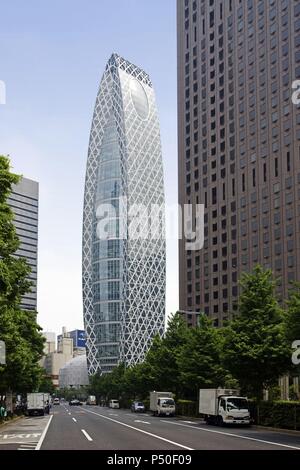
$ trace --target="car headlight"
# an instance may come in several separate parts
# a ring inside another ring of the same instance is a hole
[[[230,420],[234,419],[234,416],[230,416],[230,415],[224,418]]]

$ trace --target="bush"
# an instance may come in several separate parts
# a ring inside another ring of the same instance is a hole
[[[250,402],[250,412],[255,424],[266,426],[275,427],[286,429],[300,430],[300,402],[282,401],[277,401],[271,402],[267,402],[261,402],[258,406],[258,404],[254,402]]]

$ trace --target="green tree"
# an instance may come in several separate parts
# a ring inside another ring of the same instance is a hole
[[[228,373],[221,367],[220,352],[220,344],[219,331],[213,327],[211,321],[204,315],[201,315],[198,327],[190,329],[188,342],[185,343],[181,349],[179,356],[177,360],[179,371],[179,377],[184,396],[189,399],[196,400],[198,396],[198,392],[200,388],[216,388],[219,386],[223,387],[227,378]]]
[[[292,343],[292,342],[296,340],[300,340],[300,283],[295,283],[293,289],[290,290],[289,295],[287,302],[286,328],[286,334],[288,341]]]
[[[239,301],[238,315],[234,318],[224,330],[224,339],[223,362],[225,366],[239,382],[243,390],[260,400],[262,396],[263,388],[267,389],[276,384],[279,376],[285,373],[289,369],[291,355],[291,351],[286,342],[284,327],[284,315],[274,294],[275,284],[272,278],[272,272],[257,265],[252,274],[244,274],[241,281],[242,290]]]
[[[156,336],[153,341],[152,345],[147,354],[145,360],[145,371],[147,371],[148,377],[145,377],[145,382],[150,389],[148,387],[148,392],[151,390],[163,390],[170,391],[178,395],[181,389],[180,378],[180,373],[178,365],[178,359],[181,353],[181,349],[188,343],[189,337],[189,330],[180,313],[177,313],[169,320],[167,330],[163,338]]]
[[[294,283],[293,289],[289,290],[289,297],[287,301],[287,309],[285,319],[285,331],[288,344],[290,347],[296,341],[300,341],[300,283]],[[293,365],[291,357],[290,368],[290,373],[295,376],[299,376],[300,372],[300,365]]]
[[[54,394],[56,393],[56,389],[50,377],[49,377],[44,373],[41,378],[40,385],[39,383],[38,391],[41,392],[47,393]]]
[[[0,367],[0,391],[4,392],[9,389],[18,392],[32,391],[37,388],[42,376],[42,370],[37,363],[42,356],[44,340],[40,332],[41,328],[36,324],[36,312],[25,312],[20,307],[21,296],[30,290],[30,283],[27,279],[30,272],[30,268],[25,259],[15,257],[14,255],[19,246],[19,242],[13,222],[13,213],[7,202],[13,184],[19,182],[19,177],[10,172],[10,164],[7,157],[0,156],[0,339],[6,343],[6,365]]]

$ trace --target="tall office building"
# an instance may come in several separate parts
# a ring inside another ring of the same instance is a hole
[[[290,281],[300,279],[300,108],[294,105],[291,98],[293,81],[300,78],[300,1],[277,0],[178,0],[178,80],[179,150],[179,203],[205,204],[205,242],[203,250],[192,252],[185,251],[184,241],[180,242],[180,310],[193,312],[204,311],[219,325],[235,310],[239,291],[238,282],[242,272],[251,270],[258,263],[271,269],[279,280],[278,293],[281,298],[286,298]]]
[[[18,184],[13,186],[12,192],[8,200],[8,202],[15,215],[14,222],[17,234],[20,240],[20,246],[16,253],[17,257],[22,257],[26,259],[31,268],[29,279],[32,283],[31,292],[27,293],[22,297],[21,309],[33,311],[37,309],[37,273],[38,251],[38,215],[39,193],[39,183],[23,177]]]
[[[88,365],[90,375],[96,372],[109,373],[118,363],[135,364],[143,359],[155,334],[163,334],[165,317],[165,239],[163,230],[156,236],[149,237],[147,216],[155,204],[161,208],[158,224],[164,225],[164,186],[159,124],[153,87],[149,77],[144,71],[113,53],[108,63],[102,79],[96,101],[91,130],[86,174],[83,221],[83,301]],[[100,226],[103,221],[105,204],[110,205],[106,212],[109,230],[106,238],[101,235]],[[135,221],[134,204],[139,213],[138,218],[142,222]]]

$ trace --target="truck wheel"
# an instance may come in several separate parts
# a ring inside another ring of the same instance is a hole
[[[224,424],[224,422],[222,416],[218,416],[217,421],[217,425],[219,426],[223,426]]]

